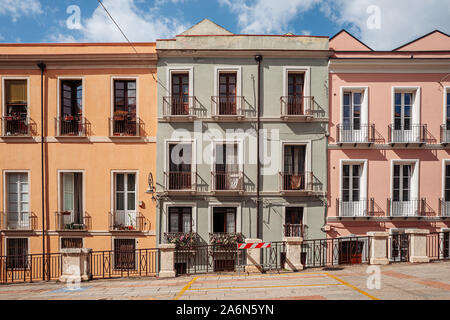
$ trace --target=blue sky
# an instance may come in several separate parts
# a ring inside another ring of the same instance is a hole
[[[450,0],[257,0],[103,0],[104,4],[132,41],[153,41],[159,38],[169,38],[181,32],[204,18],[208,18],[234,33],[269,34],[280,34],[287,33],[332,36],[344,27],[372,48],[380,50],[389,50],[436,29],[450,34]],[[122,36],[106,15],[96,0],[0,0],[0,42],[98,42],[123,41]],[[78,6],[80,13],[80,19],[73,15],[74,11],[67,13],[67,9],[74,5]]]

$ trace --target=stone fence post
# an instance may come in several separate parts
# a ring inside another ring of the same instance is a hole
[[[168,278],[175,277],[176,275],[174,261],[175,263],[175,251],[176,245],[174,244],[161,244],[159,245],[160,255],[160,270],[158,276],[160,278]]]
[[[72,248],[70,249],[61,249],[61,254],[62,270],[61,275],[59,279],[62,282],[71,282],[78,283],[82,281],[89,281],[92,277],[91,271],[90,260],[89,256],[93,249],[83,248]]]
[[[389,264],[388,253],[388,240],[389,234],[386,232],[367,232],[367,236],[369,236],[370,246],[370,252],[369,261],[371,265],[385,265]]]
[[[430,261],[429,257],[427,255],[427,235],[430,233],[429,230],[423,229],[405,229],[405,233],[410,235],[410,244],[409,261],[413,263],[426,263]]]
[[[305,269],[304,268],[304,267],[301,260],[301,250],[303,239],[302,237],[287,237],[283,239],[286,243],[286,257],[285,268],[294,272]]]
[[[244,249],[248,251],[247,252],[246,261],[245,272],[254,273],[260,273],[262,272],[261,261],[261,248],[254,248],[252,249]],[[245,239],[245,243],[260,243],[263,241],[260,239]]]

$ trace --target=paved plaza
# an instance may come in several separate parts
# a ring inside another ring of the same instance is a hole
[[[52,282],[0,285],[0,299],[5,300],[28,299],[51,300],[57,299],[72,300],[86,299],[93,300],[117,300],[121,299],[142,300],[285,300],[367,300],[418,299],[422,300],[435,299],[450,300],[450,261],[424,264],[394,264],[380,267],[380,278],[368,278],[377,274],[366,265],[346,266],[332,269],[322,268],[305,270],[297,273],[233,274],[210,274],[183,276],[170,279],[142,278],[129,278],[106,280],[98,280],[82,283],[80,288],[70,291],[65,284]]]

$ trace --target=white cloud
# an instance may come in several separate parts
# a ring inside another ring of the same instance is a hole
[[[221,5],[228,6],[232,12],[238,14],[238,22],[241,32],[250,34],[267,33],[286,33],[289,23],[300,13],[305,12],[313,8],[315,4],[321,2],[321,0],[285,0],[281,1],[267,0],[258,0],[252,1],[244,0],[218,0]]]
[[[39,0],[0,0],[0,15],[7,15],[11,16],[12,20],[15,21],[22,16],[36,14],[42,14],[42,9]]]
[[[398,0],[394,1],[390,0],[336,0],[323,2],[322,10],[328,17],[341,26],[352,25],[349,31],[353,32],[366,44],[376,50],[391,50],[401,45],[436,29],[446,32],[450,32],[450,0]],[[375,11],[367,13],[368,7],[373,5],[378,6],[380,10],[380,29],[368,28],[367,21]]]
[[[111,15],[131,41],[153,41],[159,38],[170,38],[188,28],[176,18],[165,17],[155,15],[156,10],[150,9],[146,11],[140,9],[135,3],[141,1],[129,0],[104,0],[103,3]],[[50,39],[59,42],[71,42],[75,41],[90,42],[122,42],[126,40],[100,5],[95,10],[91,17],[83,20],[81,29],[70,34],[77,34],[80,36],[67,35],[67,33],[62,33],[51,35]]]

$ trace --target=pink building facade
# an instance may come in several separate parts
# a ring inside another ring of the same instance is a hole
[[[330,48],[336,52],[330,60],[329,89],[330,110],[328,156],[328,203],[326,231],[329,238],[353,235],[364,235],[370,231],[384,231],[392,234],[408,228],[426,229],[432,232],[450,231],[450,36],[436,31],[389,52],[374,51],[345,31],[341,31],[330,40]]]

